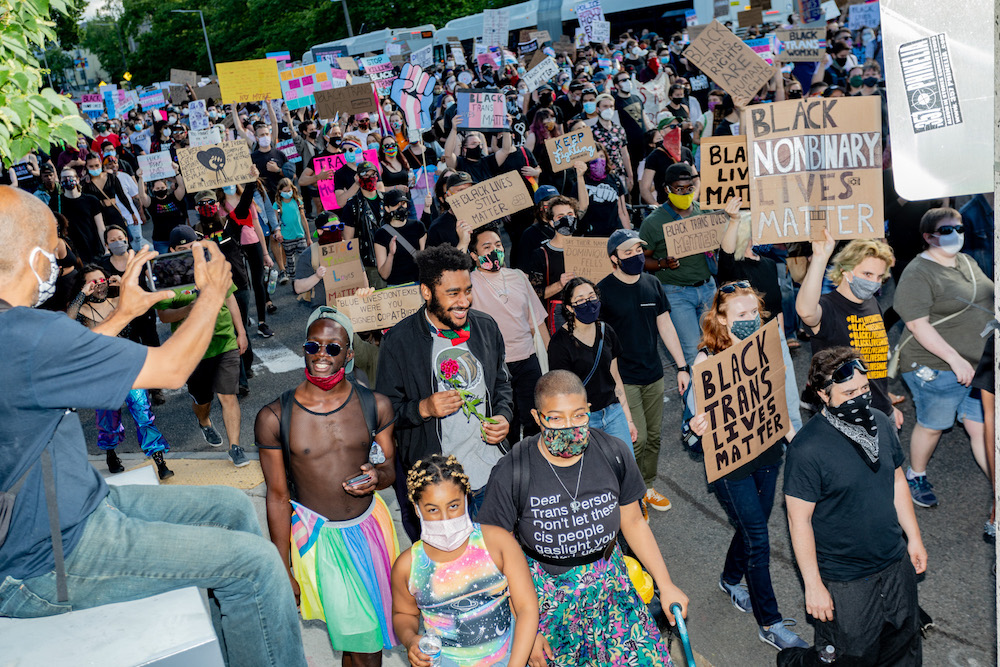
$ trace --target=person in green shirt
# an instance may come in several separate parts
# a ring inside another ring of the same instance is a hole
[[[662,227],[664,223],[699,215],[701,211],[695,199],[697,175],[691,166],[684,162],[674,164],[667,168],[664,177],[667,201],[643,220],[640,229],[640,237],[645,244],[645,270],[658,278],[671,306],[670,317],[681,344],[686,365],[692,364],[697,353],[697,345],[700,335],[700,317],[710,308],[716,292],[716,285],[710,270],[706,253],[676,259],[668,256]]]
[[[215,448],[222,444],[222,439],[211,422],[210,415],[213,398],[217,395],[222,408],[224,425],[230,442],[229,455],[236,468],[248,465],[249,461],[239,443],[241,412],[237,394],[240,371],[240,355],[246,350],[248,343],[238,304],[234,296],[237,287],[231,283],[224,303],[217,317],[213,334],[204,356],[188,379],[187,387],[193,401],[193,410],[206,442]],[[176,288],[174,298],[159,302],[156,307],[160,321],[171,324],[171,329],[174,333],[189,314],[199,294],[193,286]],[[185,251],[198,238],[196,233],[190,226],[180,225],[172,230],[170,236],[170,252]]]

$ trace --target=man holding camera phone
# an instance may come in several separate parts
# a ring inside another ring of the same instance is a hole
[[[131,389],[180,388],[204,354],[231,282],[231,269],[214,243],[195,244],[195,277],[200,296],[174,335],[159,348],[148,348],[115,336],[124,326],[169,294],[144,292],[137,284],[142,265],[156,254],[143,250],[131,257],[121,282],[120,304],[115,313],[91,331],[62,314],[34,308],[52,295],[59,271],[55,256],[58,239],[54,217],[42,201],[16,188],[0,186],[0,338],[11,353],[0,367],[0,472],[0,545],[0,616],[37,617],[145,597],[189,586],[209,588],[221,614],[212,614],[230,665],[306,667],[296,610],[284,569],[272,545],[262,538],[256,514],[247,496],[238,490],[220,487],[108,486],[87,458],[85,440],[75,408],[113,409],[120,406]]]
[[[240,356],[246,351],[248,343],[238,304],[234,295],[237,287],[230,281],[223,305],[219,311],[212,337],[203,357],[187,380],[187,387],[193,402],[192,407],[206,442],[214,447],[222,445],[222,438],[212,424],[210,417],[212,400],[217,395],[222,408],[224,425],[230,443],[229,456],[237,468],[248,465],[249,461],[239,443],[241,411],[237,395],[240,372]],[[193,288],[175,288],[173,297],[155,304],[160,321],[171,324],[172,331],[176,332],[181,324],[189,315],[200,297],[199,291]],[[190,226],[180,225],[170,231],[170,252],[193,250],[196,262],[201,251],[197,246],[197,233]]]

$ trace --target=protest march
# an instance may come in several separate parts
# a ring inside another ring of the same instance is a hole
[[[491,7],[417,30],[382,25],[308,48],[248,41],[243,58],[213,61],[203,14],[206,63],[165,55],[159,73],[54,89],[0,107],[0,336],[9,352],[0,381],[0,663],[454,667],[986,664],[997,659],[993,598],[996,524],[994,164],[982,147],[995,132],[990,95],[995,65],[958,25],[993,25],[993,7],[961,8],[962,24],[943,23],[913,0],[670,5],[566,0],[552,17],[534,3]],[[30,3],[35,25],[64,10]],[[87,631],[108,633],[107,643],[68,640]],[[44,85],[25,74],[3,78],[24,88]]]

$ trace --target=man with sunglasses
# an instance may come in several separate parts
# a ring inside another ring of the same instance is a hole
[[[645,269],[658,278],[671,306],[670,316],[682,347],[686,364],[692,364],[697,353],[697,344],[701,334],[700,317],[710,308],[716,289],[706,255],[702,253],[678,259],[668,256],[662,224],[702,214],[696,198],[698,189],[696,172],[689,164],[682,162],[669,166],[664,175],[667,203],[656,209],[642,221],[639,235],[646,245]]]
[[[396,643],[386,589],[380,587],[390,580],[390,565],[399,553],[390,513],[376,491],[391,486],[395,478],[392,404],[389,399],[358,383],[353,376],[352,323],[345,314],[323,305],[308,318],[304,342],[305,380],[258,412],[254,432],[266,485],[266,510],[270,536],[286,568],[293,592],[301,604],[302,618],[325,620],[333,647],[355,666],[381,665],[381,652]]]
[[[837,657],[853,664],[915,666],[922,664],[916,577],[927,569],[927,558],[902,466],[904,458],[892,420],[872,407],[868,368],[852,348],[840,347],[823,350],[813,358],[807,384],[823,409],[806,424],[787,448],[784,488],[792,545],[805,588],[806,610],[816,620],[814,645],[836,647]]]

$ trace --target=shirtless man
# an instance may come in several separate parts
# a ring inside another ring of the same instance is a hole
[[[399,549],[389,510],[375,491],[390,487],[394,480],[393,411],[389,399],[349,380],[353,355],[350,343],[353,331],[348,317],[324,305],[313,312],[308,321],[304,347],[306,381],[260,410],[255,422],[255,438],[267,487],[266,506],[270,537],[286,564],[290,564],[289,576],[304,619],[326,620],[333,649],[344,652],[344,667],[381,666],[381,651],[397,644],[391,623],[390,571]]]

